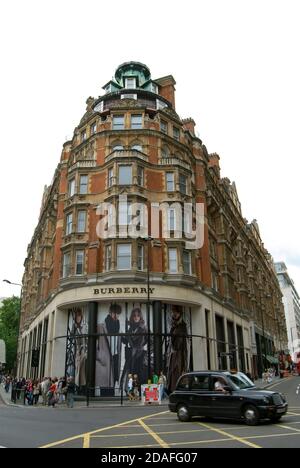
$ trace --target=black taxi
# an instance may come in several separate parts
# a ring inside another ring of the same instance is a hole
[[[284,395],[280,393],[259,389],[254,384],[245,374],[241,373],[202,371],[200,372],[193,372],[182,375],[179,379],[175,391],[169,395],[169,408],[171,412],[176,412],[180,421],[187,422],[194,416],[198,416],[233,419],[242,419],[249,425],[257,425],[261,419],[269,419],[273,422],[277,422],[288,412],[288,404]]]

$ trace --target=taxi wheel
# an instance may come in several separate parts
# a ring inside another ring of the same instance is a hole
[[[254,405],[249,405],[245,407],[243,411],[243,416],[247,425],[251,426],[255,426],[258,425],[260,419],[259,417],[259,413],[257,409]]]
[[[177,410],[177,415],[178,419],[182,422],[186,422],[190,421],[191,418],[188,407],[185,405],[180,405]]]

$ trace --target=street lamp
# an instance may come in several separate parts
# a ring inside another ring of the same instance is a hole
[[[22,287],[22,284],[11,282],[10,280],[4,279],[3,282],[5,282],[11,285],[14,285]]]
[[[21,308],[22,292],[21,290],[20,299],[19,313],[18,322],[18,342],[17,357],[17,361],[15,364],[15,373],[17,372],[19,363],[19,355],[18,357],[19,343],[20,326],[21,314]],[[8,283],[6,284],[18,286],[22,288],[22,284],[13,282],[7,279],[4,279],[3,282]]]

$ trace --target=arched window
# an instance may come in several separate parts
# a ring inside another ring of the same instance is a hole
[[[165,145],[163,147],[162,145],[161,152],[161,157],[164,158],[169,158],[170,154],[169,148]]]
[[[141,142],[137,140],[133,141],[130,145],[131,149],[134,150],[142,152],[143,150],[143,148]]]
[[[118,140],[112,143],[112,151],[122,151],[124,148],[122,141]]]

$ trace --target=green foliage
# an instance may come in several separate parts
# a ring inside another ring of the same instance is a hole
[[[17,350],[18,336],[19,319],[20,309],[20,298],[14,296],[4,300],[2,305],[0,308],[0,339],[4,339],[6,346],[6,369],[11,370],[13,369],[16,361]]]

